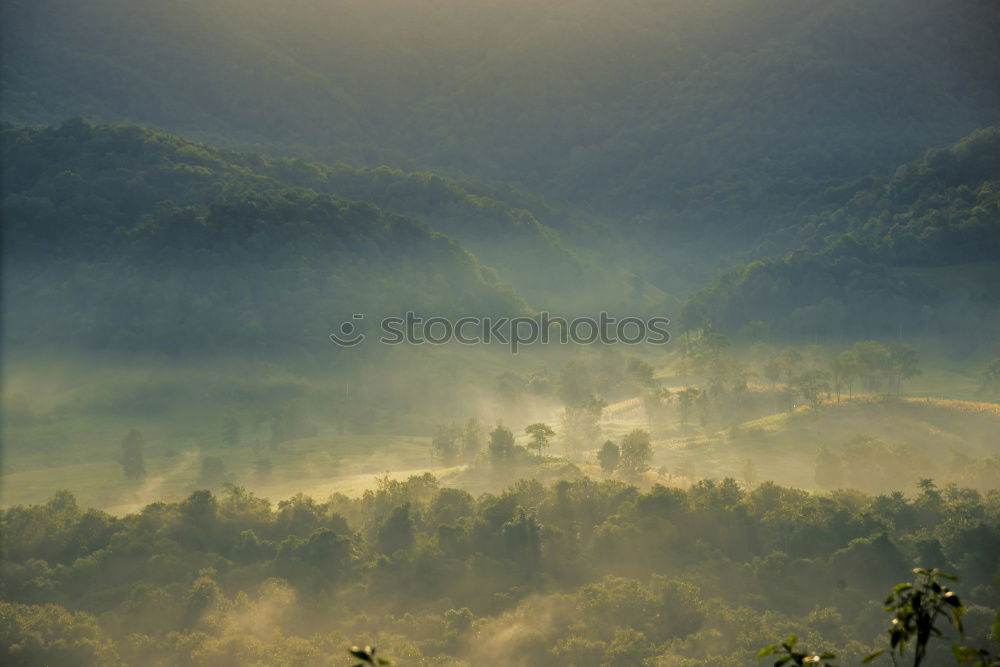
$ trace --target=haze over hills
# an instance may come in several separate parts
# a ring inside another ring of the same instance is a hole
[[[817,338],[890,335],[906,331],[908,336],[953,336],[977,345],[993,343],[1000,321],[1000,193],[1000,127],[976,132],[947,148],[928,151],[923,159],[901,166],[891,178],[873,179],[854,190],[844,205],[823,212],[765,238],[756,253],[765,259],[735,269],[689,300],[686,306],[687,327],[708,326],[735,333],[752,322],[767,322],[774,331]]]
[[[511,182],[620,220],[646,213],[654,226],[725,225],[728,236],[743,237],[800,212],[806,202],[841,180],[881,173],[998,120],[1000,59],[994,38],[1000,28],[1000,8],[985,0],[640,1],[618,6],[592,0],[473,2],[389,0],[203,2],[14,0],[4,5],[4,115],[23,122],[57,122],[67,116],[134,122],[244,147],[260,146],[359,164],[414,165]]]
[[[5,277],[10,283],[5,306],[13,318],[7,324],[8,343],[79,343],[99,347],[170,349],[263,346],[278,350],[309,341],[318,343],[353,313],[400,314],[408,310],[445,315],[527,313],[525,301],[456,242],[409,218],[382,213],[377,207],[280,184],[194,144],[133,127],[96,128],[79,120],[39,130],[6,126],[3,137],[4,225]]]
[[[517,191],[454,181],[429,173],[334,166],[220,150],[134,127],[99,127],[73,120],[55,128],[33,129],[8,125],[3,131],[6,234],[10,276],[32,276],[10,296],[11,312],[29,314],[24,331],[37,330],[47,314],[38,296],[57,288],[67,309],[59,318],[77,331],[63,340],[138,341],[136,331],[150,325],[166,339],[296,340],[295,320],[315,337],[351,312],[525,312],[530,307],[587,315],[602,309],[636,313],[668,311],[687,329],[706,327],[737,334],[764,321],[785,335],[829,338],[891,334],[904,328],[917,337],[944,330],[987,339],[997,325],[996,275],[1000,180],[998,129],[986,129],[898,169],[892,178],[868,180],[855,187],[843,207],[822,211],[805,222],[765,236],[753,253],[764,259],[733,270],[683,303],[602,259],[624,259],[616,249],[598,252],[599,229]],[[156,283],[183,287],[185,298],[166,297],[163,309],[136,308],[137,302],[160,289]],[[482,266],[460,246],[395,213],[414,215],[463,242],[499,273]],[[66,289],[95,290],[116,283],[117,300],[98,302]],[[589,260],[568,247],[557,231],[539,222],[532,210],[566,230]],[[252,261],[259,286],[236,286]],[[328,255],[314,255],[316,234],[328,235]],[[205,301],[197,312],[181,304],[198,292]],[[414,285],[439,285],[437,301]],[[345,221],[311,223],[334,212]],[[292,308],[300,314],[272,331]],[[289,216],[301,216],[311,222],[290,224]],[[278,300],[286,304],[265,316]],[[279,253],[273,242],[289,244]]]
[[[533,667],[835,665],[1000,666],[1000,111],[1000,3],[987,0],[10,0],[0,5],[0,212],[3,220],[0,383],[0,663],[26,667],[124,667],[381,664],[370,645],[399,665]],[[408,312],[437,319],[445,339],[382,344],[376,322]],[[530,330],[517,349],[476,316],[534,324],[543,311],[576,323]]]

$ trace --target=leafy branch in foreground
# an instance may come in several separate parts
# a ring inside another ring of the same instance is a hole
[[[956,580],[954,576],[935,569],[916,568],[913,572],[917,575],[916,582],[897,584],[885,601],[885,610],[894,614],[889,632],[890,647],[871,654],[862,663],[867,664],[885,653],[896,653],[902,659],[910,642],[914,642],[914,667],[918,666],[926,659],[928,642],[933,638],[942,636],[942,631],[937,625],[938,618],[944,618],[958,630],[960,636],[965,636],[961,618],[965,610],[958,596],[938,580]]]
[[[833,663],[828,661],[837,658],[834,654],[827,652],[819,654],[813,652],[796,650],[794,647],[798,640],[797,636],[793,635],[781,643],[768,646],[761,649],[757,655],[758,659],[778,653],[779,649],[785,654],[774,661],[774,667],[781,667],[787,664],[802,666],[816,665],[820,667],[837,667]]]
[[[917,568],[913,570],[917,577],[916,582],[897,584],[885,601],[885,610],[894,614],[889,632],[890,648],[877,651],[866,658],[862,664],[867,664],[884,654],[889,653],[896,665],[896,653],[902,658],[910,641],[914,641],[914,667],[921,665],[927,656],[927,645],[932,638],[944,636],[937,624],[939,618],[944,618],[958,631],[960,639],[965,637],[961,616],[965,613],[965,608],[956,594],[938,580],[941,579],[955,581],[956,577],[938,570]],[[989,650],[959,645],[952,643],[952,653],[958,663],[975,667],[1000,667],[1000,656],[994,656]],[[994,629],[994,637],[1000,640],[1000,614],[998,614]]]
[[[889,655],[894,665],[898,665],[897,656],[902,659],[910,642],[914,645],[913,667],[919,667],[927,657],[928,644],[932,638],[943,637],[942,629],[937,626],[940,619],[946,619],[958,632],[960,638],[964,638],[964,629],[961,618],[966,611],[957,595],[939,580],[957,580],[954,576],[936,569],[913,569],[917,581],[897,584],[885,601],[885,611],[894,613],[889,632],[890,647],[868,655],[861,664],[868,664],[884,655]],[[835,667],[829,660],[837,657],[831,653],[820,654],[794,649],[798,637],[792,635],[785,642],[764,647],[757,654],[758,659],[777,654],[781,656],[772,664],[776,667],[787,665]],[[1000,657],[985,649],[963,646],[952,643],[952,653],[958,664],[974,667],[1000,667]],[[1000,613],[994,625],[994,637],[1000,640]]]
[[[362,661],[353,667],[362,667],[366,664],[374,666],[381,665],[390,665],[391,661],[380,657],[376,657],[376,647],[366,645],[365,647],[353,646],[347,651],[354,657]]]

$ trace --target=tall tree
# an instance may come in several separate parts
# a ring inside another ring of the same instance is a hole
[[[459,428],[455,425],[440,425],[435,435],[432,439],[432,450],[435,457],[444,465],[452,465],[458,457],[459,451],[459,437],[460,433]]]
[[[473,461],[483,448],[485,443],[485,437],[481,423],[474,417],[469,419],[464,428],[461,439],[462,457],[467,461]]]
[[[777,356],[775,360],[778,376],[785,386],[785,389],[788,411],[792,411],[794,407],[794,380],[801,371],[803,364],[803,359],[801,354],[795,349],[790,347],[785,347]]]
[[[610,474],[618,467],[621,456],[620,448],[612,440],[607,440],[598,453],[598,460],[601,467],[604,472]]]
[[[855,342],[850,351],[855,360],[864,389],[869,392],[877,392],[881,390],[889,370],[890,360],[889,353],[881,343],[871,340]]]
[[[408,502],[394,508],[377,531],[376,540],[376,547],[379,552],[390,555],[398,551],[408,549],[413,546],[415,539],[415,526],[411,514],[411,506]]]
[[[853,398],[853,388],[854,384],[861,372],[861,365],[858,358],[850,351],[844,351],[835,358],[830,364],[831,374],[834,390],[837,395],[837,401],[840,402],[841,394],[842,389],[846,386],[848,390],[849,398]]]
[[[829,375],[826,371],[811,369],[801,373],[793,379],[793,386],[798,393],[809,402],[811,406],[816,407],[820,404],[822,393],[829,392],[830,386],[828,381]]]
[[[545,423],[537,422],[526,427],[525,431],[531,438],[527,448],[536,450],[540,454],[549,445],[551,440],[555,435],[555,431]]]
[[[653,431],[655,427],[661,420],[664,406],[670,401],[673,393],[667,388],[654,385],[643,391],[641,401],[647,420],[650,430]]]
[[[490,434],[488,450],[491,463],[495,465],[503,465],[510,462],[513,457],[515,449],[515,441],[513,432],[509,429],[499,424]]]
[[[650,461],[653,453],[649,435],[645,430],[635,429],[624,437],[620,449],[621,453],[620,468],[626,475],[638,475],[648,470]]]
[[[561,416],[563,439],[569,449],[575,451],[583,447],[592,447],[600,436],[601,432],[599,422],[604,409],[607,405],[605,401],[598,396],[592,395],[586,400],[574,405],[568,405]]]
[[[911,345],[900,342],[893,342],[888,347],[888,365],[890,376],[890,389],[894,389],[895,394],[899,396],[901,392],[901,381],[921,374],[919,366],[919,356],[916,350]]]
[[[690,416],[690,412],[702,392],[698,388],[688,387],[676,394],[682,424],[686,424]]]

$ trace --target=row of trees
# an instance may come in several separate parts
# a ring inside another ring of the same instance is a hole
[[[458,462],[472,463],[483,449],[486,441],[485,432],[481,423],[475,418],[470,418],[464,425],[456,424],[440,425],[432,438],[431,447],[434,458],[444,465],[452,465]]]
[[[526,461],[531,460],[531,454],[539,458],[551,444],[557,433],[551,426],[542,422],[531,423],[524,430],[529,442],[522,446],[517,445],[514,433],[499,423],[484,439],[482,425],[473,417],[463,427],[455,424],[440,426],[431,442],[432,454],[442,465],[450,465],[460,462],[485,461],[494,466],[500,467],[519,460]],[[623,437],[620,445],[610,440],[606,441],[598,453],[598,460],[603,470],[610,474],[618,469],[627,477],[634,477],[648,470],[653,451],[648,431],[635,429]]]
[[[864,392],[900,396],[904,380],[921,374],[919,355],[914,347],[906,343],[895,341],[885,344],[872,340],[861,340],[830,360],[824,348],[811,345],[803,351],[794,347],[776,349],[760,342],[751,348],[752,361],[749,365],[730,354],[731,341],[717,332],[687,338],[683,348],[682,372],[703,376],[706,385],[699,391],[713,397],[732,396],[738,403],[748,390],[748,381],[757,376],[769,382],[772,391],[784,394],[787,409],[792,410],[798,397],[815,407],[833,393],[838,401],[845,390],[852,397],[856,386]],[[688,405],[698,397],[696,393],[681,400]]]
[[[655,486],[646,492],[617,480],[518,481],[502,492],[475,497],[459,489],[441,487],[431,474],[403,480],[381,479],[359,498],[336,495],[323,502],[299,495],[274,504],[234,485],[217,495],[201,490],[181,500],[155,503],[123,518],[79,507],[71,495],[62,491],[45,504],[1,509],[0,661],[5,664],[94,665],[185,663],[195,665],[322,663],[363,637],[403,664],[442,663],[597,666],[604,664],[752,664],[759,647],[771,638],[797,634],[820,653],[830,651],[851,665],[880,647],[883,612],[871,603],[872,591],[889,589],[913,567],[933,563],[962,577],[966,645],[985,647],[1000,599],[995,583],[1000,547],[1000,494],[924,483],[911,497],[840,491],[816,495],[766,482],[749,489],[732,480],[702,480],[688,489]],[[930,647],[925,664],[948,664],[948,647]],[[619,450],[643,449],[641,434],[628,434]]]
[[[918,353],[911,345],[895,341],[885,346],[876,341],[869,340],[856,342],[852,347],[825,364],[826,368],[810,364],[798,350],[787,347],[769,357],[763,365],[763,376],[771,383],[772,391],[782,384],[789,411],[794,407],[795,396],[799,396],[811,405],[816,406],[832,392],[836,394],[836,401],[840,401],[842,392],[846,389],[849,396],[853,396],[855,384],[868,393],[884,393],[897,396],[901,393],[902,381],[920,374]]]
[[[502,466],[513,462],[518,459],[530,459],[530,453],[540,457],[546,448],[550,446],[556,434],[552,427],[542,422],[533,423],[527,426],[524,431],[529,438],[528,442],[522,446],[517,445],[514,433],[508,428],[500,424],[487,434],[478,419],[470,418],[464,425],[452,424],[439,426],[431,441],[432,455],[437,461],[446,466],[458,463],[473,463],[484,460],[495,466]]]

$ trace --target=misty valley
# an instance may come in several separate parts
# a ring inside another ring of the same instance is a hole
[[[240,0],[8,0],[0,9],[0,214],[2,221],[0,377],[0,664],[24,666],[450,665],[455,666],[1000,666],[1000,5],[986,0],[639,0],[625,4],[580,0]]]

